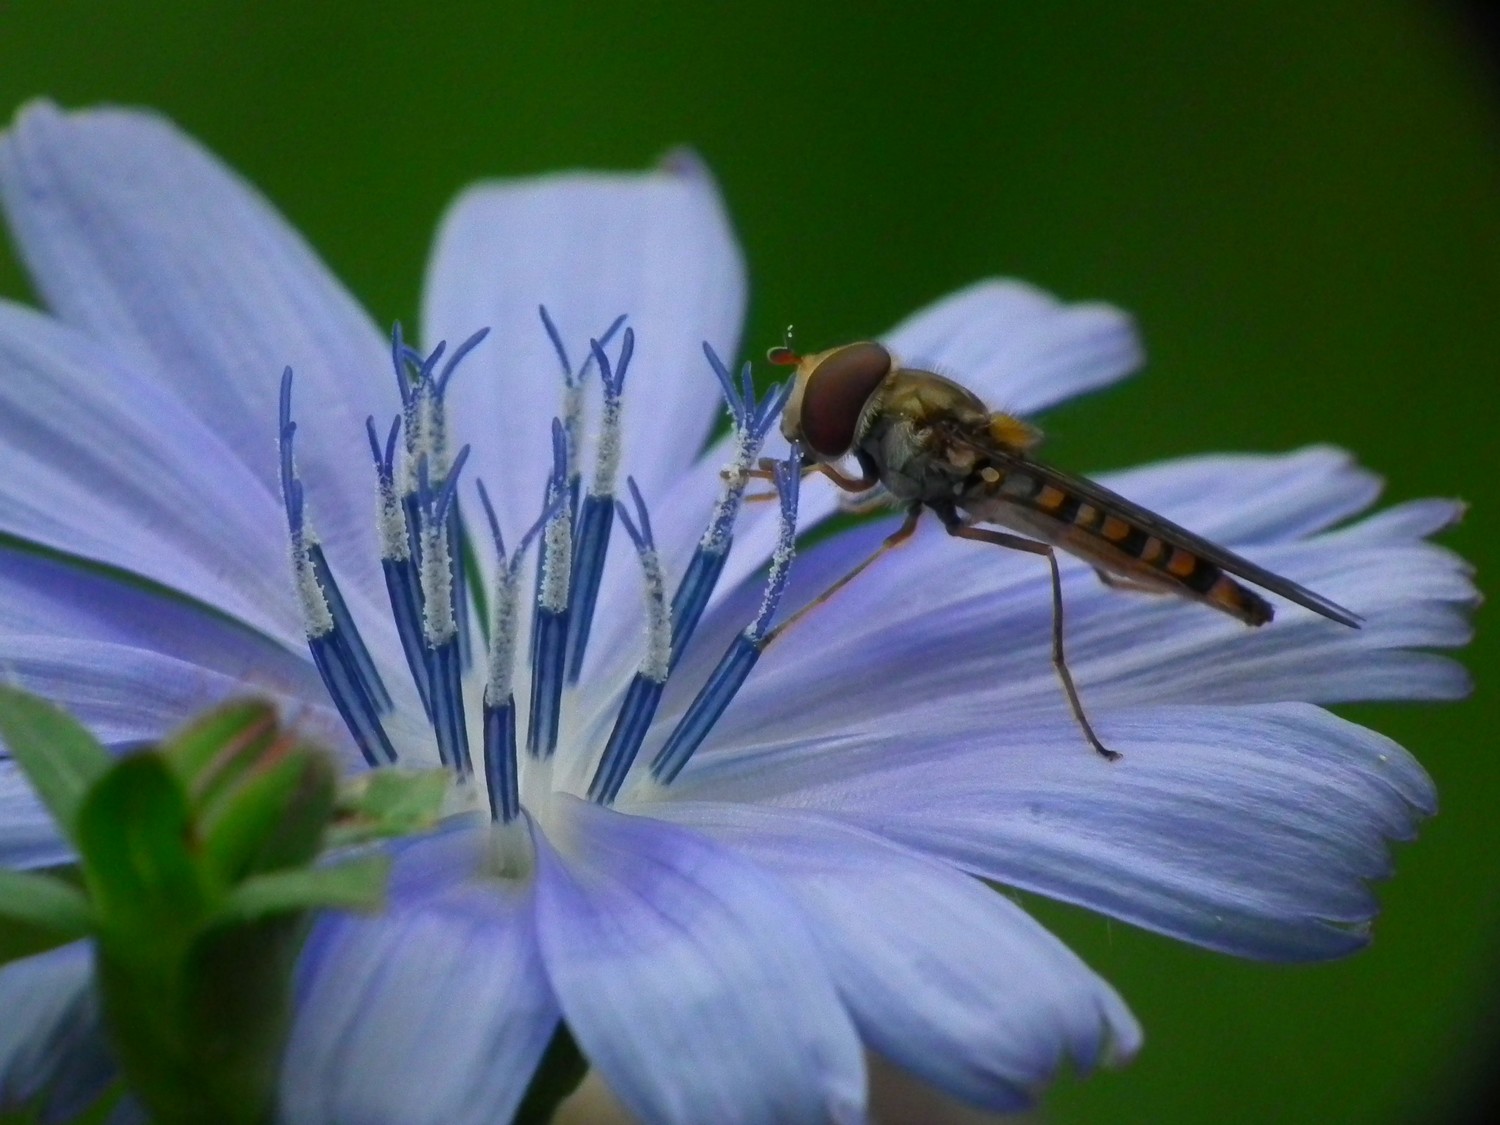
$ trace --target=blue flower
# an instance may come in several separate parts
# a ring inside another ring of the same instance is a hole
[[[1358,632],[1281,604],[1275,624],[1253,632],[1197,606],[1105,590],[1084,565],[1064,564],[1071,666],[1095,724],[1124,760],[1108,765],[1084,743],[1049,666],[1049,579],[1039,562],[923,533],[766,649],[740,688],[700,692],[725,654],[754,648],[775,611],[804,604],[890,529],[882,521],[823,540],[782,571],[794,504],[741,505],[741,476],[774,410],[707,357],[737,355],[745,268],[711,179],[686,155],[646,174],[573,174],[471,187],[444,218],[428,271],[420,352],[380,332],[272,207],[210,156],[157,117],[114,109],[70,115],[39,104],[0,139],[0,200],[47,312],[0,303],[0,661],[14,681],[64,703],[113,745],[151,740],[212,701],[250,690],[270,695],[344,751],[352,770],[392,763],[453,769],[456,814],[443,831],[400,848],[390,910],[378,919],[326,918],[309,947],[282,1085],[287,1122],[462,1123],[507,1120],[560,1018],[617,1095],[643,1121],[857,1121],[865,1113],[864,1047],[983,1107],[1022,1106],[1059,1070],[1129,1059],[1141,1032],[1117,994],[987,880],[1063,899],[1200,945],[1245,956],[1295,960],[1337,956],[1364,945],[1390,851],[1434,805],[1431,782],[1405,750],[1319,706],[1353,699],[1452,699],[1468,689],[1461,668],[1429,650],[1465,643],[1474,593],[1461,560],[1424,540],[1458,517],[1456,504],[1420,500],[1360,518],[1380,484],[1338,450],[1192,458],[1103,477],[1110,486],[1363,614]],[[896,353],[957,374],[987,399],[1026,414],[1130,373],[1141,354],[1130,320],[1104,304],[1067,305],[1018,282],[984,281],[923,310],[881,337]],[[53,1082],[64,1096],[90,1077],[85,959],[65,952],[0,972],[0,1003],[29,1017],[0,1031],[0,1104]],[[0,757],[0,862],[26,868],[67,858],[9,761]],[[810,479],[795,522],[804,531],[838,510],[831,488]],[[732,432],[711,439],[726,399]]]

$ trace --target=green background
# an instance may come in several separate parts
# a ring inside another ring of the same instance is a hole
[[[1083,471],[1210,449],[1284,449],[1319,440],[1345,445],[1389,478],[1391,498],[1460,494],[1475,507],[1449,541],[1486,571],[1497,555],[1496,388],[1500,355],[1500,84],[1448,8],[1400,3],[1118,4],[885,3],[467,4],[322,4],[74,3],[0,2],[0,108],[46,93],[72,106],[104,100],[158,106],[263,187],[382,321],[414,320],[428,239],[440,209],[466,180],[574,166],[642,167],[679,141],[697,145],[720,177],[752,267],[751,351],[775,342],[791,320],[809,340],[837,341],[881,330],[914,308],[981,275],[1015,274],[1074,298],[1106,298],[1139,314],[1152,356],[1144,376],[1047,417],[1053,459]],[[1481,636],[1467,656],[1481,689],[1463,706],[1348,708],[1410,746],[1438,779],[1444,811],[1401,856],[1373,949],[1340,964],[1296,968],[1238,963],[1073,911],[1031,903],[1128,997],[1147,1029],[1147,1049],[1131,1069],[1058,1088],[1046,1104],[1056,1122],[1451,1121],[1495,1049],[1499,789],[1494,637]],[[11,258],[0,256],[0,294],[23,296],[26,288]]]

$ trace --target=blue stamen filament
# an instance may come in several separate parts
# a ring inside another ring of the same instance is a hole
[[[605,805],[617,800],[656,718],[665,683],[720,577],[751,467],[787,393],[779,386],[757,403],[747,364],[737,382],[709,346],[703,346],[734,423],[734,452],[712,517],[670,605],[646,505],[635,480],[627,478],[630,506],[615,499],[620,453],[622,391],[636,340],[628,328],[613,364],[603,348],[625,322],[622,316],[596,341],[576,377],[546,309],[541,317],[563,368],[567,390],[580,389],[589,365],[597,363],[604,395],[595,470],[584,504],[578,507],[577,441],[583,406],[552,424],[552,466],[542,513],[508,557],[489,494],[476,482],[497,558],[483,701],[483,766],[492,822],[513,824],[522,812],[514,671],[521,625],[522,560],[533,542],[539,541],[526,747],[533,759],[548,760],[559,745],[563,689],[580,676],[613,526],[625,529],[643,569],[647,651],[629,685],[588,787],[589,797]],[[382,568],[399,639],[444,765],[462,778],[473,774],[464,700],[463,631],[468,613],[456,492],[470,449],[448,455],[444,398],[458,365],[486,335],[478,332],[453,350],[439,370],[446,348],[441,343],[425,358],[405,345],[398,324],[392,334],[392,353],[403,409],[383,435],[369,418],[365,427],[376,472]],[[282,377],[280,412],[281,476],[296,580],[310,652],[337,708],[369,765],[398,759],[382,719],[393,707],[310,526],[293,454],[296,426],[291,419],[292,374]],[[780,533],[760,611],[730,647],[650,766],[657,783],[671,783],[726,709],[776,632],[769,627],[784,592],[795,532],[799,462],[796,452],[774,472],[781,501]]]
[[[618,316],[596,340],[591,342],[590,352],[579,369],[573,368],[561,335],[544,304],[537,308],[540,319],[559,361],[564,385],[561,419],[566,440],[567,460],[565,472],[570,521],[575,528],[579,526],[581,486],[580,458],[583,445],[584,398],[585,379],[590,365],[595,362],[594,349],[605,347],[626,321],[625,315]],[[542,506],[548,506],[553,491],[550,479]],[[537,631],[532,632],[531,659],[535,662]],[[542,573],[538,567],[536,578],[538,584],[535,594],[539,598]],[[605,506],[612,513],[612,503]]]
[[[396,761],[396,755],[380,716],[390,707],[390,699],[307,522],[302,484],[296,473],[294,450],[295,424],[291,419],[292,368],[284,369],[279,396],[280,476],[291,544],[294,579],[303,610],[304,628],[311,655],[335,705],[369,766]]]
[[[394,468],[395,446],[402,420],[399,415],[394,421],[382,446],[372,418],[367,418],[366,425],[377,475],[378,489],[377,520],[380,532],[382,569],[394,620],[408,666],[429,722],[433,717],[431,692],[427,670],[422,621],[423,614],[420,581],[410,547],[412,537],[408,527],[407,509],[396,495]]]
[[[603,404],[595,476],[581,507],[575,539],[569,625],[567,682],[574,685],[580,676],[604,568],[615,509],[614,489],[621,456],[621,393],[634,349],[634,331],[626,328],[618,361],[613,368],[599,341],[591,341],[592,355],[599,368],[603,387]]]
[[[760,610],[749,626],[733,640],[709,678],[652,762],[651,773],[661,784],[671,784],[723,714],[758,661],[768,639],[768,626],[784,594],[795,549],[795,535],[800,477],[801,450],[794,446],[788,459],[775,466],[775,482],[780,502],[780,522],[777,545],[773,555]]]
[[[418,559],[423,605],[423,629],[427,674],[431,690],[432,717],[441,761],[466,777],[472,772],[462,689],[462,670],[456,616],[457,607],[452,561],[448,553],[448,518],[461,468],[468,455],[468,446],[462,448],[440,490],[429,481],[425,459],[418,466],[421,521],[419,531],[421,548]]]
[[[670,610],[665,594],[665,581],[651,531],[648,511],[633,477],[627,481],[636,510],[635,522],[623,504],[619,504],[619,517],[637,551],[643,571],[646,625],[646,654],[632,680],[589,790],[589,797],[602,804],[611,804],[619,793],[656,714],[670,669],[671,623]]]
[[[544,526],[536,605],[533,623],[531,703],[527,737],[527,750],[533,757],[549,758],[557,748],[561,697],[564,684],[568,611],[570,597],[573,531],[571,513],[564,501],[567,496],[567,437],[562,421],[554,418],[552,436],[554,465],[548,493],[548,507],[555,510]]]
[[[515,704],[513,689],[514,660],[519,624],[519,580],[521,563],[528,549],[563,502],[560,497],[554,509],[546,509],[522,538],[513,557],[508,559],[499,523],[482,480],[475,483],[490,528],[497,562],[490,633],[487,676],[483,699],[483,740],[486,781],[492,821],[505,824],[515,819],[520,810]]]
[[[741,507],[750,469],[754,466],[766,434],[779,415],[791,388],[789,382],[776,386],[757,406],[748,362],[741,369],[741,389],[737,389],[730,372],[707,341],[702,348],[721,387],[734,428],[734,455],[723,473],[724,484],[707,527],[677,589],[672,605],[673,619],[672,660],[675,665],[697,625],[722,572],[732,541],[732,528]]]

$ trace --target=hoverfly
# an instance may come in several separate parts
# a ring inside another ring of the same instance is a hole
[[[1064,655],[1062,593],[1056,548],[1089,562],[1110,587],[1181,596],[1218,609],[1253,627],[1272,620],[1273,607],[1236,577],[1347,626],[1358,628],[1361,618],[1319,594],[1248,561],[1085,478],[1060,471],[1032,456],[1042,434],[1021,419],[992,411],[970,390],[934,372],[905,368],[878,342],[857,342],[803,357],[787,346],[772,348],[767,358],[774,364],[796,367],[795,382],[782,416],[783,435],[801,446],[807,471],[819,470],[844,491],[875,495],[877,486],[907,510],[906,521],[878,549],[801,612],[826,600],[888,549],[911,536],[924,509],[932,509],[951,535],[1046,557],[1052,573],[1052,659],[1074,715],[1093,749],[1109,760],[1119,757],[1099,740],[1085,714]],[[836,464],[852,455],[861,475],[847,476]]]

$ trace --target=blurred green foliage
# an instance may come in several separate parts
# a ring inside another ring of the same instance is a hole
[[[1021,275],[1071,298],[1107,298],[1139,314],[1152,355],[1143,377],[1045,419],[1058,463],[1084,471],[1208,449],[1282,449],[1320,440],[1347,446],[1390,479],[1392,498],[1455,493],[1473,502],[1472,518],[1448,540],[1485,570],[1496,560],[1499,498],[1493,435],[1500,370],[1500,87],[1449,8],[1417,3],[1295,2],[1124,5],[1080,0],[1051,4],[827,2],[613,4],[566,2],[435,4],[263,2],[241,4],[0,2],[0,106],[45,93],[73,105],[105,100],[158,106],[238,168],[283,208],[381,321],[414,320],[428,237],[445,202],[468,179],[576,166],[640,167],[677,142],[696,144],[720,176],[750,260],[755,294],[746,353],[759,353],[793,320],[809,345],[875,332],[947,290],[989,273]],[[1027,899],[1130,999],[1147,1028],[1147,1050],[1130,1070],[1064,1086],[1047,1103],[1054,1121],[1377,1122],[1450,1119],[1496,1042],[1499,755],[1493,753],[1497,648],[1483,636],[1467,656],[1480,690],[1465,706],[1346,710],[1402,740],[1437,777],[1444,811],[1400,858],[1373,949],[1339,965],[1286,968],[1240,963]],[[27,292],[14,263],[0,260],[0,294]]]

